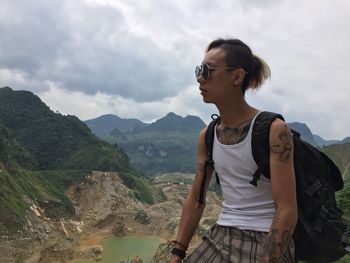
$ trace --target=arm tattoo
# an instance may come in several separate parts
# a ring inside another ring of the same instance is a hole
[[[265,242],[264,250],[264,254],[262,262],[265,263],[275,263],[282,262],[282,259],[286,249],[287,248],[292,237],[293,229],[289,230],[284,230],[282,234],[278,238],[279,232],[276,226],[276,225],[280,220],[280,213],[278,209],[279,208],[276,208],[276,212],[271,228],[270,232]]]
[[[266,240],[265,247],[265,253],[263,259],[263,263],[277,262],[281,262],[282,259],[286,249],[288,246],[291,239],[291,231],[286,230],[281,234],[281,238],[279,241],[277,240],[278,230],[276,229],[272,229],[270,234],[269,235]]]
[[[223,144],[230,145],[236,144],[242,142],[246,137],[249,131],[251,120],[248,120],[250,121],[244,123],[238,127],[236,128],[223,127],[217,126],[217,133],[219,141]]]
[[[293,145],[292,136],[286,124],[283,130],[281,130],[277,131],[273,136],[270,147],[272,152],[276,153],[278,156],[278,160],[284,162],[288,162],[290,159]]]

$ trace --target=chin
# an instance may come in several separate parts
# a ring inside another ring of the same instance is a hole
[[[203,102],[208,104],[211,103],[215,103],[213,101],[208,98],[204,97],[203,98]]]

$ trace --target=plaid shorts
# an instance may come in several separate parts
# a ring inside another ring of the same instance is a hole
[[[248,230],[241,230],[234,227],[219,226],[216,223],[203,238],[203,240],[199,246],[190,254],[188,258],[184,259],[183,262],[188,263],[220,263],[224,262],[241,263],[260,263],[264,252],[263,246],[268,233],[267,232],[263,232]],[[292,240],[282,260],[283,263],[294,263],[294,244]]]

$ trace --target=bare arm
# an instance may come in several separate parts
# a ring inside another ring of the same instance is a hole
[[[272,195],[276,207],[275,214],[265,245],[263,263],[277,262],[281,262],[285,251],[291,239],[297,220],[297,205],[296,196],[295,177],[293,159],[293,151],[294,151],[292,138],[290,130],[283,120],[276,119],[272,124],[270,132],[270,168]]]
[[[177,241],[183,245],[188,246],[197,227],[202,216],[204,210],[205,204],[199,206],[199,197],[201,184],[204,172],[204,167],[206,159],[205,136],[206,128],[200,132],[198,142],[198,165],[196,170],[196,174],[191,190],[188,195],[183,207],[181,219],[179,228],[177,236]],[[208,167],[206,184],[205,193],[208,192],[207,191],[211,176],[213,171]],[[171,263],[180,262],[182,261],[179,257],[172,255],[170,261]],[[184,248],[177,244],[174,246],[183,250]],[[205,194],[204,198],[205,201]]]

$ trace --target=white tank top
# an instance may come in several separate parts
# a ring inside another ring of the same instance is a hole
[[[242,142],[232,145],[224,145],[218,141],[215,127],[213,151],[213,159],[215,163],[215,170],[219,176],[223,197],[223,209],[218,219],[217,224],[225,226],[233,226],[240,229],[261,231],[268,232],[270,228],[275,212],[275,207],[272,197],[270,180],[263,176],[258,182],[257,188],[249,183],[252,179],[252,177],[258,167],[253,158],[251,143],[253,125],[258,113],[254,118],[250,126],[249,132],[246,137]]]

